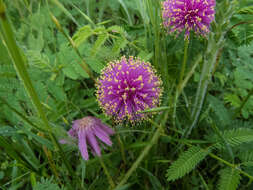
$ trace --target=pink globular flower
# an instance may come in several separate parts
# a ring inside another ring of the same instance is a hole
[[[163,2],[162,7],[162,12],[163,24],[165,28],[167,28],[170,33],[176,32],[177,33],[181,33],[185,28],[185,38],[189,38],[190,30],[194,30],[196,33],[204,35],[209,32],[209,28],[210,24],[214,19],[215,11],[215,4],[216,4],[215,0],[167,0]]]
[[[110,146],[112,145],[112,143],[109,136],[113,134],[114,134],[114,132],[111,128],[104,124],[98,119],[94,117],[88,116],[81,119],[75,120],[73,123],[72,128],[68,131],[68,135],[73,138],[78,140],[78,145],[82,156],[85,160],[89,160],[88,147],[89,147],[94,155],[101,156],[101,150],[99,144],[98,139],[102,141],[104,143]],[[68,141],[64,140],[59,141],[64,144],[67,143],[67,142]]]
[[[159,105],[162,92],[162,88],[161,87],[162,83],[160,79],[157,75],[151,64],[143,61],[137,58],[131,57],[128,59],[122,56],[121,60],[110,62],[103,70],[99,79],[98,78],[96,95],[99,103],[105,114],[115,119],[116,121],[121,122],[125,120],[129,120],[132,122],[140,120],[146,118],[148,115],[148,113],[139,113],[146,109],[157,107]]]

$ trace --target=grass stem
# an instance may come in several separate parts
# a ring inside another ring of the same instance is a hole
[[[51,13],[50,13],[52,21],[54,22],[58,30],[64,35],[71,45],[74,50],[81,60],[80,66],[82,67],[84,71],[88,74],[91,79],[95,82],[96,80],[93,75],[93,73],[89,66],[84,60],[76,45],[70,36],[67,35],[67,34],[62,27],[55,16]]]
[[[124,185],[132,174],[137,168],[144,158],[148,153],[152,147],[157,141],[158,139],[161,135],[162,127],[159,125],[158,125],[159,127],[155,132],[151,140],[150,139],[150,143],[146,146],[137,159],[133,164],[131,167],[124,176],[124,177],[117,186],[116,189]],[[153,122],[151,123],[156,123],[154,122]]]
[[[102,158],[103,157],[99,157],[99,160],[102,167],[108,179],[108,181],[111,187],[114,188],[115,186],[115,185],[111,176]]]

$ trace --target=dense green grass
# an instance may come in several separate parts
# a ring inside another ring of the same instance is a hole
[[[189,42],[184,40],[184,33],[177,36],[168,33],[162,26],[161,11],[161,2],[157,0],[82,0],[11,0],[0,0],[0,157],[0,189],[33,189],[38,190],[75,189],[155,189],[210,190],[214,189],[227,190],[239,189],[246,190],[252,189],[253,171],[253,90],[253,3],[249,0],[217,0],[215,20],[211,25],[211,32],[205,37],[198,36],[192,32]],[[138,57],[152,64],[163,81],[164,90],[160,107],[145,112],[154,112],[154,117],[142,122],[134,123],[125,122],[118,124],[104,115],[96,100],[95,93],[95,81],[108,62],[118,59],[123,55]],[[81,157],[77,146],[59,144],[59,140],[67,137],[72,121],[89,115],[99,118],[117,131],[112,137],[113,145],[103,150],[101,158],[95,157],[90,153],[90,160],[86,161]]]

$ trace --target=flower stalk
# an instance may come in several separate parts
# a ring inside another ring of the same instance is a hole
[[[184,56],[182,65],[180,75],[178,86],[180,86],[183,80],[186,67],[188,53],[189,39],[187,39],[189,38],[185,39],[184,48]]]
[[[181,138],[186,138],[190,135],[193,128],[194,128],[198,121],[200,113],[202,109],[203,104],[206,94],[209,82],[210,82],[217,59],[219,55],[220,49],[223,47],[225,39],[224,38],[227,32],[228,31],[221,28],[224,26],[226,26],[233,14],[236,6],[236,0],[230,2],[226,0],[227,5],[229,5],[224,13],[225,17],[223,23],[215,23],[218,27],[216,32],[212,33],[209,34],[208,40],[208,44],[207,49],[205,53],[204,60],[201,73],[200,80],[198,84],[197,92],[196,93],[194,105],[192,109],[192,113],[191,115],[192,121],[188,127],[185,131]],[[181,147],[181,145],[180,145],[175,152],[176,153]]]
[[[173,113],[173,124],[175,127],[176,112],[177,106],[177,102],[180,95],[179,91],[181,86],[182,86],[183,78],[184,80],[184,75],[186,67],[187,59],[188,52],[189,40],[188,38],[185,39],[184,48],[184,56],[182,65],[180,73],[179,81],[177,86],[176,91],[174,98]]]

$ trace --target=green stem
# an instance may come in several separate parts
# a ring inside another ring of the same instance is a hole
[[[154,134],[150,142],[151,143],[147,145],[141,153],[137,159],[133,164],[129,170],[127,172],[124,177],[117,186],[116,189],[122,186],[126,183],[128,179],[137,168],[141,162],[148,153],[152,147],[157,141],[158,139],[161,135],[162,128],[159,124],[158,126],[155,122],[152,122],[152,124],[156,124],[158,127],[159,125],[159,127]]]
[[[32,102],[34,105],[39,116],[42,120],[46,129],[48,130],[49,136],[56,147],[59,151],[66,166],[72,176],[74,176],[74,172],[73,170],[67,161],[63,152],[58,142],[52,132],[52,128],[50,126],[40,101],[27,72],[23,57],[21,55],[20,50],[18,47],[14,38],[14,35],[9,22],[8,21],[5,10],[5,6],[3,2],[3,0],[0,0],[0,19],[2,35],[11,58],[19,77],[24,84],[26,91],[30,97]]]
[[[116,135],[119,146],[120,146],[121,154],[124,164],[125,166],[127,164],[126,159],[124,148],[124,145],[121,140],[120,136],[118,132],[116,132]]]
[[[225,160],[210,152],[209,151],[208,155],[213,158],[226,165],[234,169],[238,170],[238,172],[247,177],[251,180],[253,180],[253,176],[252,176],[247,173],[243,171],[236,165],[229,162]],[[193,145],[187,142],[185,142],[179,139],[175,139],[171,138],[171,140],[173,140],[177,142],[181,143],[190,147],[193,146]],[[213,147],[211,146],[207,149],[203,149],[203,151],[208,151]],[[169,135],[168,137],[170,137]]]
[[[99,160],[102,167],[108,179],[108,181],[111,187],[114,188],[115,186],[115,185],[111,176],[105,164],[104,163],[103,159],[101,158],[103,157],[99,157]]]
[[[183,80],[178,86],[178,93],[180,96],[183,90],[187,84],[190,78],[191,78],[195,71],[197,67],[201,61],[203,57],[201,54],[199,54],[195,57],[197,58],[193,61],[195,62],[193,66],[192,66],[190,70],[187,74],[185,78]]]
[[[224,138],[222,134],[217,127],[214,122],[211,122],[211,126],[214,131],[224,143],[230,155],[233,162],[234,162],[234,155],[232,150],[226,139]]]
[[[54,22],[57,28],[67,39],[71,45],[74,50],[81,60],[81,64],[80,65],[83,69],[89,76],[95,83],[96,80],[93,75],[93,73],[89,66],[84,60],[76,45],[70,36],[68,36],[66,32],[65,32],[60,24],[56,18],[52,13],[50,13],[52,21]]]
[[[122,141],[119,133],[117,129],[116,130],[116,125],[113,121],[113,127],[116,133],[116,137],[118,142],[118,146],[120,147],[121,154],[124,165],[125,167],[127,163],[126,161],[125,150],[124,145]]]
[[[238,168],[238,166],[227,161],[222,159],[222,158],[219,157],[212,153],[209,153],[208,155],[213,158],[221,162],[230,167],[239,171],[239,173],[240,173],[247,177],[251,180],[253,180],[253,176],[252,176]]]
[[[178,99],[187,83],[190,78],[193,74],[197,66],[202,58],[201,54],[198,55],[195,63],[185,78],[184,77],[185,70],[187,61],[188,50],[189,42],[188,37],[185,41],[184,48],[184,57],[181,69],[179,81],[178,85],[177,85],[175,94],[174,96],[173,107],[172,122],[174,127],[175,125],[176,115],[177,103]]]
[[[186,66],[188,51],[189,41],[188,37],[186,40],[185,38],[184,49],[184,56],[182,65],[180,74],[179,83],[177,84],[181,85],[182,81],[183,80]]]
[[[178,96],[179,98],[178,88],[176,88],[176,91],[174,96],[173,107],[172,122],[172,124],[175,128],[176,126],[176,114],[177,106]]]
[[[193,128],[194,128],[198,121],[202,108],[206,94],[209,82],[210,82],[215,66],[216,63],[218,59],[220,50],[223,48],[225,40],[226,31],[222,27],[227,25],[235,10],[236,6],[236,0],[231,1],[227,0],[226,1],[226,5],[230,5],[225,8],[223,15],[224,13],[224,19],[221,23],[217,23],[217,29],[214,33],[209,33],[208,42],[202,69],[200,78],[197,91],[196,93],[194,105],[192,109],[192,113],[191,116],[192,120],[191,123],[186,130],[184,135],[180,138],[186,138],[190,135]]]
[[[206,190],[209,190],[209,188],[207,184],[204,179],[204,178],[200,172],[201,171],[198,171],[198,175],[199,175],[204,187],[205,187]]]

